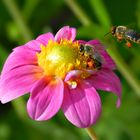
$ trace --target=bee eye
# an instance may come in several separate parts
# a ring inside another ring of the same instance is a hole
[[[112,30],[111,34],[112,33],[113,36],[115,34],[115,30]]]
[[[111,30],[111,34],[114,35],[115,35],[116,29],[116,27],[114,25]]]
[[[81,43],[79,48],[80,52],[83,52],[84,50],[84,45],[82,44]]]

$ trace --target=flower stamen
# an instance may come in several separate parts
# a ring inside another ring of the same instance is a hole
[[[77,85],[77,81],[69,80],[71,81],[67,81],[67,83],[70,89],[75,89],[76,88],[78,84]]]
[[[81,70],[83,71],[81,77],[82,78],[84,79],[91,75],[85,70],[95,70],[97,69],[95,63],[95,61],[91,56],[93,52],[91,50],[89,54],[87,50],[81,52],[81,48],[79,43],[77,42],[79,41],[72,42],[72,40],[62,39],[58,42],[57,42],[53,40],[49,40],[47,46],[45,46],[41,45],[41,52],[37,54],[38,61],[38,65],[44,70],[44,75],[51,76],[58,76],[63,79],[69,71],[74,70]],[[90,49],[92,49],[91,47]]]

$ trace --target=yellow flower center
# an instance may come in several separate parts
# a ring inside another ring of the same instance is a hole
[[[69,71],[74,70],[82,70],[87,69],[87,65],[89,65],[88,69],[94,69],[93,64],[93,59],[89,60],[89,57],[86,55],[85,57],[79,50],[79,43],[77,42],[73,42],[70,40],[64,39],[59,42],[58,42],[51,40],[50,39],[47,45],[48,46],[45,46],[41,45],[41,52],[37,53],[38,63],[38,64],[43,70],[44,71],[44,75],[49,76],[58,76],[64,79],[64,78]],[[83,74],[83,78],[87,77],[89,75],[86,73]]]

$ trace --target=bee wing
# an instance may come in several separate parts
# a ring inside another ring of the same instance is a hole
[[[103,59],[99,53],[97,52],[96,51],[93,55],[93,58],[102,63],[103,63]]]
[[[125,34],[126,38],[130,39],[131,41],[135,41],[134,42],[139,40],[140,38],[140,33],[137,32],[132,29],[130,29],[126,31]]]
[[[105,51],[106,47],[99,42],[101,41],[96,40],[92,40],[88,42],[84,45],[86,45],[91,46],[93,50],[93,55],[92,55],[94,59],[96,59],[98,61],[103,64],[104,63],[104,59],[101,55],[101,52]]]
[[[87,42],[83,41],[79,41],[81,44],[88,45],[92,47],[94,52],[95,56],[92,57],[96,57],[97,60],[103,64],[103,67],[106,67],[111,69],[115,69],[116,67],[115,63],[114,62],[107,52],[106,53],[106,49],[107,47],[103,45],[100,41],[96,40],[92,40]]]
[[[92,46],[95,53],[95,56],[97,60],[103,64],[103,67],[106,67],[111,69],[115,69],[116,67],[115,63],[108,53],[106,52],[106,48],[108,48],[101,43],[99,43],[101,42],[97,40],[93,40],[86,43],[87,44],[88,44]]]
[[[132,35],[136,33],[133,29],[128,29],[125,33],[125,35]]]
[[[127,27],[132,29],[136,27],[136,23],[134,22],[131,23],[124,26],[128,26]]]
[[[103,45],[100,41],[96,40],[90,40],[92,41],[88,41],[86,44],[86,45],[90,45],[93,49],[95,51],[99,52],[105,50],[106,50],[107,47]]]

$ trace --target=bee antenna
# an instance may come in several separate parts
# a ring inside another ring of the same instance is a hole
[[[105,34],[104,37],[111,33],[112,32],[109,32]]]

